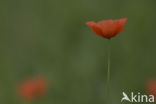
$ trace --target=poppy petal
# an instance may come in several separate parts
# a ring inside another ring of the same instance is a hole
[[[103,33],[102,32],[100,28],[101,27],[97,27],[99,26],[94,22],[92,21],[85,23],[91,28],[94,33],[100,36],[102,36]]]

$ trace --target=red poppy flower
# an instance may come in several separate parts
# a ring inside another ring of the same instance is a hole
[[[155,96],[156,98],[156,80],[151,80],[149,81],[148,81],[147,85],[147,89],[148,93],[149,93]]]
[[[19,95],[24,99],[28,100],[32,100],[36,98],[37,97],[43,97],[44,96],[47,89],[47,82],[43,79],[45,78],[38,77],[36,78],[30,78],[26,80],[25,80],[19,85],[18,90]]]
[[[115,36],[124,30],[124,26],[127,20],[127,18],[123,18],[125,19],[113,20],[104,20],[96,23],[93,21],[87,22],[86,24],[91,28],[94,33],[104,38],[110,39],[111,38]]]

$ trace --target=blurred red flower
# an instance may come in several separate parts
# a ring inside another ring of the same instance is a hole
[[[96,23],[93,21],[87,22],[86,24],[91,28],[94,33],[104,38],[105,38],[109,39],[115,36],[124,30],[124,26],[127,20],[127,18],[123,18],[125,19],[113,20],[106,20],[100,21]]]
[[[155,96],[156,98],[156,79],[154,80],[152,80],[148,81],[147,85],[147,89],[148,93],[149,93]]]
[[[22,98],[26,100],[32,100],[38,97],[40,97],[40,98],[44,96],[46,92],[47,88],[47,84],[46,80],[42,77],[36,77],[34,78],[29,78],[23,81],[18,87],[18,89],[17,89],[20,96]]]

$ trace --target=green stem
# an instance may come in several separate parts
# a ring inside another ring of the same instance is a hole
[[[107,71],[107,102],[108,100],[107,104],[111,103],[110,102],[110,96],[109,98],[110,90],[110,70],[111,62],[110,58],[111,54],[111,39],[108,39],[108,47],[107,60],[108,63],[106,64],[108,65],[107,68],[108,68]]]

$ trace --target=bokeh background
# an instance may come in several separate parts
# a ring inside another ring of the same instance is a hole
[[[124,32],[112,39],[111,64],[111,104],[120,104],[123,90],[127,93],[134,92],[141,92],[142,94],[146,94],[145,86],[148,79],[152,78],[156,78],[156,46],[155,48],[156,40],[156,31],[155,33],[156,16],[155,12],[156,8],[156,2],[153,0],[0,0],[0,104],[22,104],[26,103],[16,94],[16,87],[20,81],[28,77],[41,75],[46,77],[50,83],[48,92],[44,99],[37,103],[40,104],[106,104],[106,98],[105,94],[106,84],[107,62],[107,40],[93,34],[89,27],[85,26],[85,22],[92,20],[97,21],[105,19],[111,19],[128,18]]]

